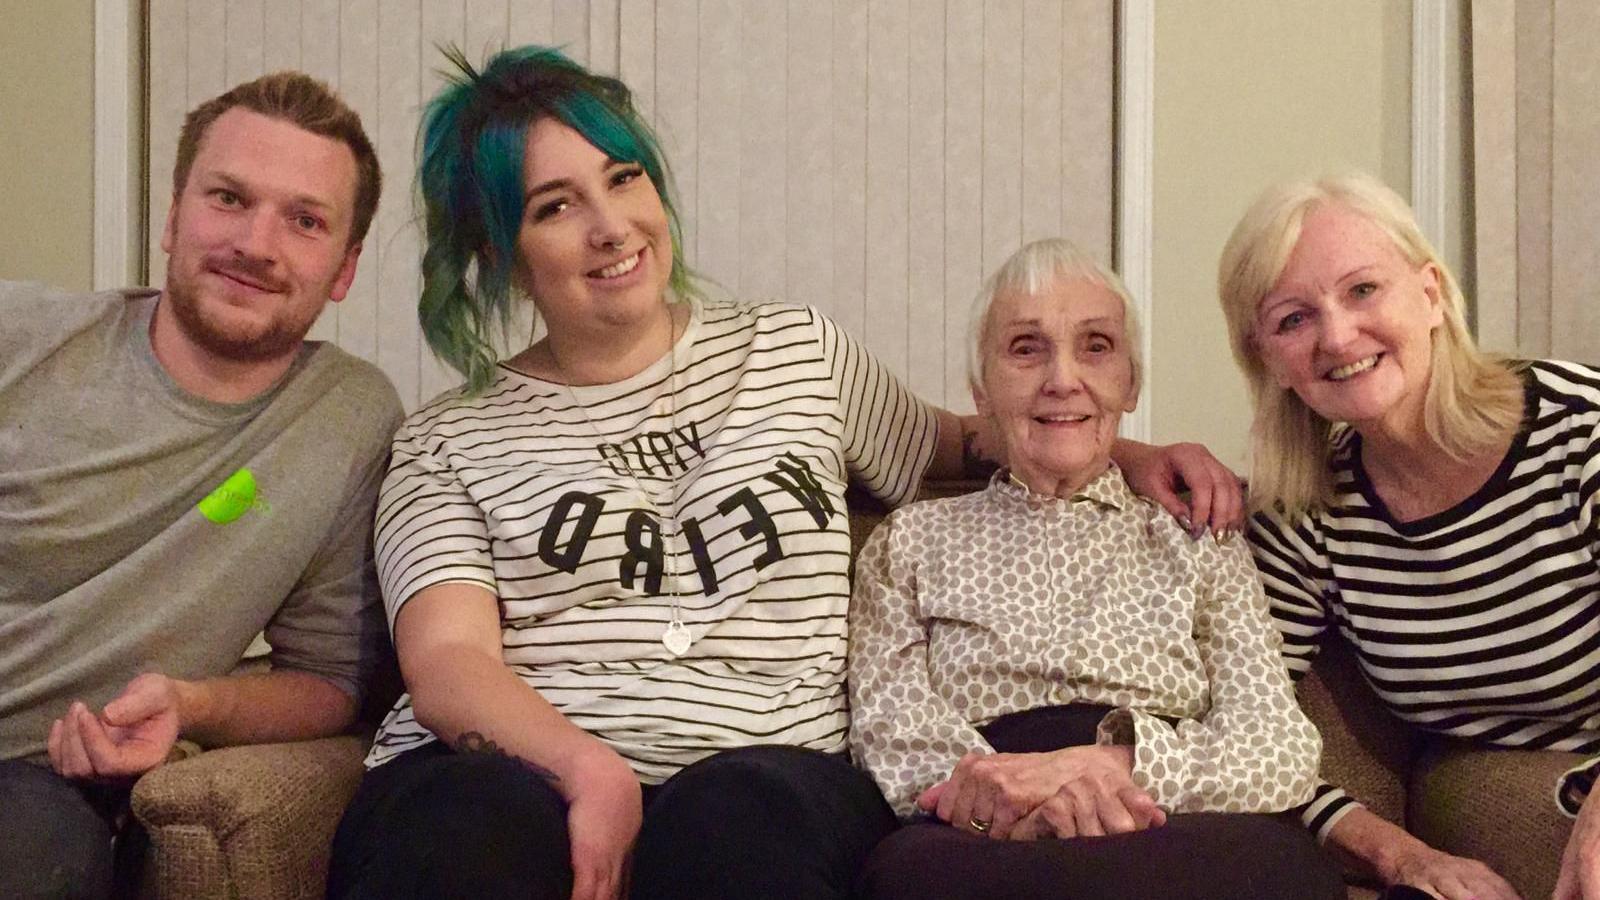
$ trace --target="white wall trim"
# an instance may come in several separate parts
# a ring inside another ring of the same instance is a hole
[[[1412,7],[1412,108],[1411,112],[1412,150],[1412,204],[1424,235],[1437,247],[1444,246],[1446,236],[1446,156],[1448,141],[1449,80],[1447,76],[1447,53],[1459,11],[1459,0],[1416,0]]]
[[[1123,417],[1121,434],[1139,441],[1151,440],[1151,380],[1153,316],[1153,280],[1152,257],[1153,233],[1154,42],[1155,0],[1119,0],[1117,63],[1118,80],[1117,191],[1117,269],[1134,300],[1143,329],[1141,348],[1146,370],[1140,402],[1134,412]]]
[[[135,116],[141,99],[138,52],[141,23],[139,0],[96,0],[94,7],[94,78],[93,251],[92,286],[99,290],[135,284],[142,277],[141,252],[141,166],[138,148],[140,125]]]

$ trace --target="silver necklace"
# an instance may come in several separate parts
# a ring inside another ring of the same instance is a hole
[[[623,467],[645,500],[663,523],[662,540],[669,581],[669,621],[660,639],[664,647],[675,657],[680,657],[688,651],[693,641],[692,635],[682,619],[681,613],[677,558],[674,549],[674,539],[679,529],[676,514],[679,498],[679,481],[668,467],[668,503],[664,511],[653,492],[648,489],[624,458]],[[669,415],[667,431],[670,437],[676,430],[677,362],[676,318],[669,305],[668,380]],[[552,343],[550,356],[574,405],[579,409],[597,439],[604,443],[607,439],[575,392],[571,377],[557,356]]]

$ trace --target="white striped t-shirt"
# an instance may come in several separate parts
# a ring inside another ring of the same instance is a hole
[[[411,416],[397,436],[377,515],[377,559],[391,626],[407,600],[424,587],[447,582],[479,583],[499,597],[505,663],[571,720],[618,751],[645,782],[657,782],[714,751],[771,742],[839,752],[846,746],[845,635],[850,545],[843,491],[852,478],[892,506],[911,499],[935,450],[935,410],[917,398],[834,324],[810,307],[699,302],[672,353],[619,384],[570,388],[502,368],[480,397],[449,394]],[[373,767],[435,738],[417,722],[404,695],[381,727],[367,762]],[[662,644],[674,593],[694,644],[676,659]]]
[[[1331,460],[1337,498],[1329,510],[1290,523],[1260,514],[1251,522],[1250,539],[1292,674],[1307,672],[1324,631],[1332,626],[1356,648],[1364,677],[1391,713],[1428,731],[1505,747],[1600,753],[1600,371],[1577,364],[1534,362],[1526,372],[1525,422],[1496,472],[1472,496],[1448,510],[1411,522],[1396,522],[1376,495],[1359,460],[1360,436],[1348,429],[1339,436]],[[1325,784],[1301,815],[1322,839],[1354,802],[1337,788]],[[1554,785],[1568,814],[1576,814],[1569,793]]]

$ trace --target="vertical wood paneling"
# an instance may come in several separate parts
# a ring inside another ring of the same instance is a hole
[[[194,2],[187,5],[186,29],[188,40],[188,62],[187,101],[190,108],[223,91],[227,84],[226,73],[225,42],[218,38],[226,33],[226,6],[215,2]]]
[[[787,216],[787,180],[780,175],[788,169],[785,134],[787,75],[783,61],[787,59],[786,3],[746,4],[743,9],[742,91],[738,119],[742,136],[739,199],[739,237],[738,246],[740,295],[751,300],[781,297],[786,289],[785,256],[785,231]]]
[[[590,0],[587,41],[589,59],[588,64],[595,71],[614,76],[618,73],[620,12],[617,0]]]
[[[743,300],[777,297],[815,304],[863,341],[922,396],[959,409],[970,409],[965,368],[967,313],[982,277],[1026,238],[1063,233],[1107,260],[1112,251],[1114,5],[1094,0],[395,0],[151,0],[151,271],[159,283],[165,256],[158,250],[178,126],[189,107],[259,72],[297,66],[330,83],[361,113],[380,155],[388,183],[349,299],[331,310],[312,331],[380,364],[411,407],[458,383],[459,377],[434,359],[415,326],[421,244],[410,200],[419,109],[440,87],[438,45],[458,45],[476,65],[501,46],[553,43],[597,70],[622,75],[660,138],[674,181],[689,263]],[[528,339],[526,321],[507,349]]]
[[[833,190],[834,172],[830,124],[831,120],[832,5],[811,0],[789,0],[787,12],[788,42],[786,58],[788,114],[786,118],[787,180],[784,296],[789,300],[830,308],[833,282]]]
[[[1113,83],[1109,75],[1115,68],[1115,6],[1102,0],[1064,0],[1063,26],[1061,30],[1062,104],[1060,145],[1064,148],[1062,163],[1062,234],[1109,266],[1113,264],[1115,182],[1114,103]]]
[[[512,46],[520,46],[528,44],[550,45],[554,43],[553,21],[554,17],[553,0],[516,0],[509,4],[509,26],[508,43]]]
[[[968,321],[971,300],[986,274],[983,257],[983,55],[985,23],[981,4],[951,0],[946,7],[946,96],[944,313],[947,361],[945,397],[952,404],[966,392],[966,364]]]
[[[1471,7],[1471,85],[1474,109],[1471,124],[1473,154],[1474,294],[1476,336],[1483,349],[1510,355],[1516,354],[1517,308],[1524,298],[1517,286],[1517,195],[1516,148],[1519,116],[1516,100],[1516,0],[1474,0]]]
[[[703,271],[738,296],[742,296],[739,260],[740,236],[740,197],[742,129],[740,99],[743,87],[740,0],[699,0],[700,40],[698,62],[699,121],[697,218],[700,231],[698,242],[699,262]]]
[[[618,30],[618,75],[632,90],[636,109],[648,120],[654,120],[655,82],[655,20],[656,10],[654,0],[620,0]]]
[[[224,73],[224,85],[229,86],[250,80],[264,73],[264,41],[263,0],[227,0],[225,15],[226,25]]]
[[[1062,9],[1059,0],[1026,0],[1023,7],[1021,112],[1022,124],[1022,185],[1026,186],[1022,199],[1021,242],[1062,235],[1061,187],[1062,183],[1062,66],[1060,58],[1062,39]]]
[[[450,46],[465,48],[465,6],[462,0],[422,0],[421,19],[420,57],[422,61],[420,76],[420,101],[424,104],[446,84],[442,74],[446,69],[445,61],[438,48]],[[422,403],[462,382],[461,376],[432,353],[424,340],[419,338],[419,397]],[[524,9],[537,5],[520,1],[511,5],[513,10]],[[408,185],[416,170],[414,162],[405,172]],[[416,300],[414,296],[411,301],[414,307]],[[476,64],[482,60],[472,60]]]
[[[553,42],[579,63],[587,65],[589,60],[589,25],[590,7],[589,0],[553,0]]]
[[[684,253],[690,267],[699,269],[698,164],[698,74],[695,66],[687,62],[699,58],[697,0],[657,0],[655,44],[656,76],[655,125],[671,170],[676,193],[676,206],[684,232]]]
[[[984,0],[983,120],[983,272],[993,271],[1020,245],[1022,200],[1022,61],[1017,49],[1022,43],[1022,0]]]
[[[475,65],[479,65],[505,46],[509,27],[509,0],[466,0],[464,11],[464,53]]]
[[[1546,3],[1523,3],[1517,7],[1517,76],[1518,135],[1516,164],[1518,207],[1518,287],[1520,295],[1536,298],[1534,302],[1518,306],[1518,347],[1533,356],[1549,356],[1551,341],[1548,299],[1554,262],[1551,255],[1549,224],[1551,205],[1551,179],[1549,153],[1552,119],[1549,96],[1552,74],[1552,11]]]
[[[867,87],[865,327],[862,334],[868,347],[894,372],[908,372],[908,233],[911,223],[908,218],[908,16],[908,0],[877,0],[870,7],[868,23]]]
[[[148,60],[151,95],[148,102],[149,134],[149,171],[147,237],[149,284],[164,285],[167,255],[161,249],[162,236],[174,188],[171,177],[180,127],[187,109],[187,9],[183,0],[167,0],[152,4],[150,11],[150,48]]]
[[[301,68],[301,0],[274,0],[269,13],[263,4],[262,52],[263,58],[263,71],[272,72]]]
[[[421,10],[417,3],[384,2],[379,9],[378,97],[375,121],[366,124],[373,137],[385,177],[384,193],[364,247],[362,266],[376,269],[377,363],[393,379],[397,391],[408,405],[420,401],[420,364],[423,351],[415,308],[420,291],[421,244],[412,214],[411,187],[423,57],[417,51],[421,36]]]
[[[378,96],[377,74],[378,0],[343,0],[340,6],[340,29],[339,90],[345,101],[361,115],[369,136],[374,134]],[[377,301],[376,266],[358,266],[355,279],[345,299],[328,311],[336,313],[338,321],[338,342],[342,348],[368,361],[377,362]]]
[[[832,116],[834,179],[832,186],[834,275],[832,296],[823,307],[844,329],[857,336],[865,335],[866,208],[867,62],[868,5],[851,0],[833,0],[833,31]]]
[[[326,82],[335,89],[339,90],[341,21],[339,0],[301,0],[301,68],[309,74]]]
[[[1600,163],[1596,162],[1595,148],[1600,146],[1600,120],[1592,101],[1600,92],[1600,63],[1593,50],[1600,38],[1600,13],[1588,2],[1555,3],[1553,53],[1551,185],[1551,302],[1550,307],[1551,355],[1593,363],[1600,360],[1600,319],[1594,299],[1600,295],[1600,274],[1595,265],[1600,245]]]
[[[301,68],[309,74],[327,83],[335,90],[340,90],[340,13],[338,0],[301,0]],[[339,306],[331,306],[314,324],[309,334],[310,339],[339,342]]]
[[[908,89],[906,105],[908,121],[907,183],[908,291],[907,382],[922,396],[946,398],[948,404],[962,396],[945,397],[950,359],[946,351],[946,317],[944,313],[944,227],[945,65],[946,37],[943,4],[914,5],[908,21],[907,54]]]

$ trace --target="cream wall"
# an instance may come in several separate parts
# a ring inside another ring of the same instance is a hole
[[[69,288],[89,289],[92,277],[93,152],[93,0],[0,0],[0,199],[0,278],[42,281]]]
[[[1276,178],[1353,167],[1370,170],[1406,196],[1410,188],[1410,3],[1396,0],[1160,0],[1155,5],[1153,280],[1154,303],[1149,391],[1154,441],[1196,440],[1207,444],[1224,462],[1244,471],[1250,405],[1244,382],[1233,364],[1215,291],[1216,263],[1231,228],[1256,194]]]

